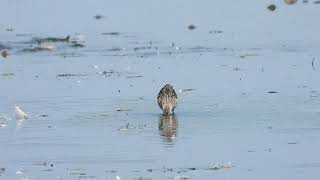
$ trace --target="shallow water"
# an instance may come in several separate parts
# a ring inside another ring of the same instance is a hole
[[[170,1],[106,1],[98,0],[93,2],[63,1],[42,1],[22,2],[14,0],[5,0],[0,7],[0,25],[0,49],[8,49],[9,57],[0,59],[0,163],[0,179],[114,179],[119,176],[123,179],[135,179],[140,177],[156,179],[171,179],[178,175],[198,179],[317,179],[320,166],[319,150],[320,124],[319,120],[320,92],[319,25],[316,20],[320,6],[312,1],[288,5],[281,1],[238,2],[230,1],[204,1],[200,2]],[[173,84],[178,94],[179,101],[175,116],[163,117],[155,99],[160,88],[167,82]],[[71,42],[53,42],[54,49],[31,52],[24,50],[40,46],[33,38],[62,37],[71,36],[71,41],[82,43],[84,47],[74,47]],[[27,120],[16,119],[14,109],[15,103],[30,115]],[[272,3],[278,8],[272,12],[266,8]],[[196,25],[194,30],[187,30],[190,24]],[[101,13],[102,19],[93,18]],[[219,169],[220,165],[227,167]]]

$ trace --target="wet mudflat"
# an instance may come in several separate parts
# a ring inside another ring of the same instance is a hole
[[[0,8],[0,25],[0,89],[0,179],[158,179],[318,179],[320,164],[319,152],[320,124],[319,120],[320,110],[320,42],[318,17],[320,6],[315,1],[239,2],[229,1],[217,2],[205,1],[201,2],[163,1],[159,2],[139,1],[126,2],[112,1],[79,2],[75,1],[36,1],[32,3],[8,0]],[[162,116],[156,102],[156,94],[165,83],[171,83],[177,91],[179,101],[175,116]],[[267,10],[271,3],[276,7],[273,11]]]

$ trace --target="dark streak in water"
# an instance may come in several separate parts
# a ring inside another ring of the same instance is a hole
[[[33,38],[33,42],[34,41],[40,44],[40,43],[49,42],[69,42],[70,38],[70,36],[68,36],[64,38],[55,37],[39,38]]]
[[[267,9],[269,9],[271,11],[275,11],[276,9],[276,5],[272,4],[267,7]]]
[[[313,58],[312,63],[312,67],[314,71],[315,69],[314,64],[315,58]]]
[[[123,49],[119,48],[112,48],[110,49],[105,50],[107,51],[121,51]]]
[[[86,46],[82,44],[75,41],[74,40],[70,46],[73,48],[82,48]]]
[[[139,78],[144,76],[138,75],[136,76],[126,76],[126,78]]]
[[[151,49],[153,48],[150,46],[146,46],[148,47],[136,47],[135,46],[134,51],[142,50],[146,50]]]
[[[89,75],[81,74],[72,74],[68,73],[64,73],[62,74],[58,74],[57,77],[68,77],[81,76],[87,76]]]
[[[295,142],[288,142],[289,145],[294,145],[298,143]]]
[[[183,89],[182,92],[185,92],[197,90],[195,89],[190,88],[188,89]]]
[[[1,167],[3,168],[0,168],[0,176],[5,173],[5,168]]]
[[[192,24],[188,26],[189,31],[190,30],[192,30],[196,29],[196,26]]]
[[[133,111],[130,109],[117,109],[118,112],[129,111]]]
[[[121,34],[118,32],[104,32],[106,33],[101,33],[101,35],[110,35],[117,36]]]
[[[273,94],[278,93],[277,91],[268,91],[269,94]]]
[[[301,168],[320,168],[320,163],[304,163],[300,164],[298,164],[294,167]]]
[[[25,37],[32,36],[34,34],[30,33],[20,33],[15,35],[18,37]]]

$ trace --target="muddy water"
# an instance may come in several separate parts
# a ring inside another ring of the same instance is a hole
[[[225,1],[221,2],[209,1],[196,2],[148,1],[97,1],[93,2],[63,1],[41,1],[25,2],[4,0],[0,8],[0,28],[0,50],[8,50],[9,56],[0,59],[0,179],[116,179],[116,175],[124,179],[171,179],[183,176],[194,179],[315,179],[319,176],[320,159],[318,155],[320,130],[319,116],[320,94],[319,26],[316,22],[320,6],[312,1],[288,5],[281,1],[241,2]],[[166,83],[172,83],[178,94],[179,102],[175,116],[163,117],[156,103],[155,98],[159,90]],[[16,104],[31,116],[27,119],[16,119],[14,108]],[[271,3],[278,7],[273,12],[267,9]],[[54,39],[60,42],[40,42]],[[70,40],[64,40],[70,34]],[[190,30],[190,24],[195,28]]]

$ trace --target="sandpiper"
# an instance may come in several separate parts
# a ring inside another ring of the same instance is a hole
[[[177,95],[175,91],[171,85],[170,84],[166,84],[160,91],[158,94],[157,98],[157,102],[159,106],[163,111],[163,114],[166,115],[174,114],[174,110],[176,106],[177,100]]]

